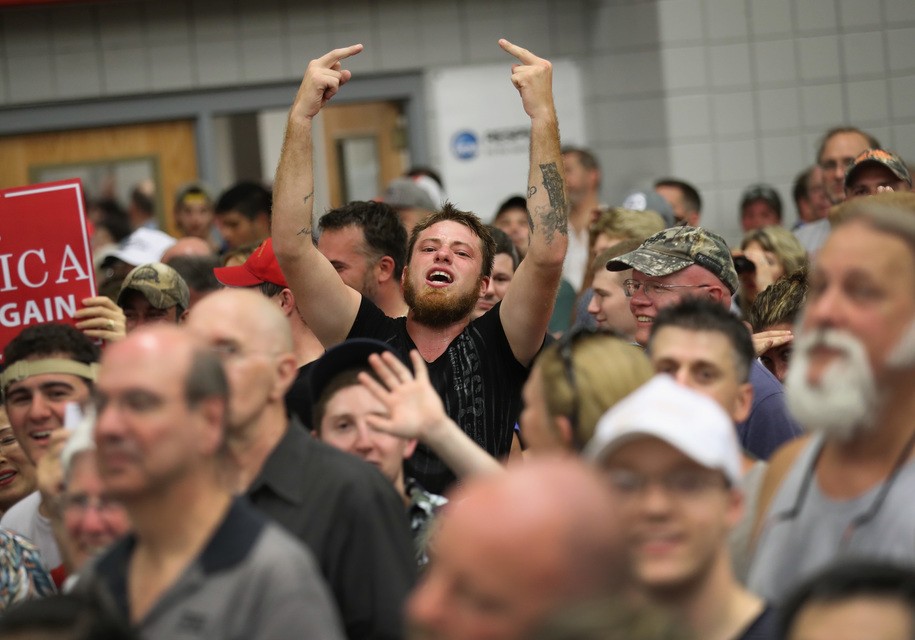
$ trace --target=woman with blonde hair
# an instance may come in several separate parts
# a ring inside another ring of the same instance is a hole
[[[521,437],[529,452],[537,453],[561,450],[578,451],[591,439],[597,422],[604,413],[618,401],[639,387],[653,376],[653,368],[641,348],[612,333],[604,331],[572,331],[544,349],[535,361],[523,391],[524,408],[520,417]]]
[[[806,251],[793,234],[785,228],[778,226],[768,226],[746,232],[741,243],[741,254],[746,260],[737,262],[740,285],[739,297],[741,309],[746,313],[750,308],[757,295],[781,277],[795,272],[807,266],[808,260]]]

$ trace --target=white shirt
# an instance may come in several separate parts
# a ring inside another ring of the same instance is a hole
[[[40,492],[35,491],[16,503],[5,513],[0,521],[0,527],[13,531],[29,539],[38,549],[45,567],[49,571],[61,565],[62,561],[52,527],[50,519],[41,515],[38,510],[41,502]]]
[[[570,224],[568,230],[568,242],[567,251],[563,265],[563,276],[573,287],[577,293],[581,289],[589,256],[589,231],[587,227],[577,232]]]

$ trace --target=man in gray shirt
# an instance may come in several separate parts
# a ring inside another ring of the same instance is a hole
[[[915,222],[910,211],[898,205],[898,194],[891,193],[848,201],[843,207],[842,218],[822,248],[810,276],[810,287],[804,311],[795,333],[793,353],[785,383],[789,408],[813,435],[788,444],[771,459],[760,497],[759,541],[748,585],[766,598],[781,599],[793,585],[836,558],[854,556],[911,563],[915,549],[915,512],[910,505],[915,483],[915,425],[912,418],[915,405]]]
[[[99,469],[108,493],[125,504],[136,532],[112,546],[89,570],[84,588],[94,588],[108,604],[138,629],[143,638],[286,638],[290,637],[343,638],[334,606],[309,552],[285,532],[233,497],[226,475],[231,472],[226,449],[225,424],[228,407],[228,383],[218,356],[197,346],[189,334],[175,327],[160,326],[138,330],[105,352],[95,394],[98,413],[95,436]]]

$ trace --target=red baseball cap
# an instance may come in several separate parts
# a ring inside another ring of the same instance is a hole
[[[214,268],[214,273],[218,281],[227,286],[236,287],[251,287],[267,282],[284,287],[288,286],[285,277],[280,268],[272,246],[272,239],[268,237],[248,258],[243,265],[235,266]]]

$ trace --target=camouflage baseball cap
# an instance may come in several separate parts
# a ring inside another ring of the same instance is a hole
[[[868,163],[881,165],[887,168],[899,179],[912,186],[912,179],[907,167],[900,157],[892,153],[882,149],[867,149],[856,157],[852,164],[847,167],[844,185],[848,189],[857,169],[863,165]]]
[[[189,289],[183,278],[171,267],[162,263],[155,262],[141,265],[136,267],[128,273],[123,282],[117,300],[117,304],[123,307],[125,294],[128,290],[134,290],[140,292],[152,306],[158,309],[165,309],[176,306],[186,310],[189,306]]]
[[[732,294],[736,292],[738,285],[738,278],[729,249],[723,238],[716,234],[700,227],[683,226],[666,229],[648,238],[636,249],[608,262],[606,268],[610,271],[621,271],[632,268],[653,277],[661,277],[675,273],[695,264],[708,270],[725,284]]]

